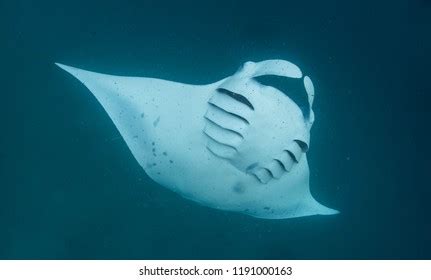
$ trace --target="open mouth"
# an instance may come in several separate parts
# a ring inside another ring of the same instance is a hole
[[[300,109],[304,117],[304,119],[308,119],[310,114],[310,107],[309,102],[307,97],[307,93],[304,87],[301,79],[294,79],[287,77],[280,76],[274,75],[264,75],[252,78],[261,85],[273,87],[283,94],[290,98]]]

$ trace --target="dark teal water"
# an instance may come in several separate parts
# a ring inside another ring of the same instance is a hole
[[[424,0],[397,1],[202,1],[198,4],[187,1],[0,1],[1,128],[0,149],[0,259],[333,259],[405,259],[431,257],[430,182],[430,87],[429,83],[431,2]],[[191,83],[207,83],[231,74],[246,60],[256,60],[280,58],[294,62],[313,78],[316,86],[315,112],[316,117],[309,154],[312,193],[322,202],[341,211],[339,216],[313,217],[285,220],[262,220],[203,207],[186,200],[152,182],[135,161],[107,115],[84,86],[54,66],[55,61],[97,71],[118,74],[157,77]]]

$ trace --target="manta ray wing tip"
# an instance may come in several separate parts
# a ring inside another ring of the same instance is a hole
[[[54,64],[64,70],[68,72],[71,72],[69,71],[75,68],[70,66],[69,66],[56,62]]]
[[[84,80],[86,77],[87,79],[90,74],[94,74],[94,73],[84,70],[74,67],[59,63],[55,62],[55,65],[62,69],[73,76],[79,80],[84,83]]]
[[[321,209],[321,212],[318,214],[323,215],[333,215],[340,214],[340,211],[326,207],[324,208],[326,209]]]

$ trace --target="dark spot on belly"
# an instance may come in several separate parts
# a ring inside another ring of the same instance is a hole
[[[232,187],[233,192],[238,193],[236,194],[241,194],[245,192],[245,188],[244,186],[240,184],[237,184]]]
[[[163,152],[163,155],[166,156],[167,156],[167,152]]]
[[[158,124],[160,120],[160,116],[153,122],[153,126],[156,127],[157,127]]]
[[[262,209],[266,210],[270,210],[272,208],[268,207],[265,207]]]

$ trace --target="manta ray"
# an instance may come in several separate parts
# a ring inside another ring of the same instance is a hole
[[[263,219],[282,219],[314,215],[331,215],[339,212],[317,202],[311,194],[309,184],[309,169],[306,156],[310,143],[310,130],[314,121],[312,106],[314,97],[314,87],[310,77],[303,75],[299,67],[285,60],[276,59],[257,62],[247,62],[234,74],[213,83],[204,85],[194,85],[153,78],[119,76],[97,73],[55,63],[83,83],[103,107],[118,130],[134,157],[149,177],[157,183],[179,194],[183,197],[212,208],[237,212]],[[282,88],[271,81],[275,79],[300,83],[306,98],[306,110],[302,109],[291,97],[289,88]]]

